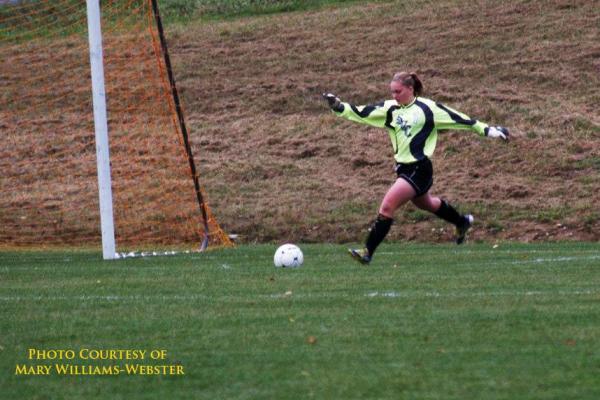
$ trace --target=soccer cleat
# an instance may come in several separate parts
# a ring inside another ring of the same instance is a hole
[[[462,223],[456,227],[456,244],[459,245],[465,242],[467,232],[468,232],[472,225],[474,221],[473,215],[469,214],[463,217],[463,223]]]
[[[371,257],[369,254],[367,249],[363,249],[348,249],[348,251],[352,258],[364,265],[368,265],[371,261]]]

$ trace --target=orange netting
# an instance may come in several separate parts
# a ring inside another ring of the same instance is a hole
[[[92,99],[87,31],[86,4],[85,0],[0,0],[0,188],[0,245],[86,245],[100,243],[100,230]],[[158,244],[181,247],[197,246],[205,235],[204,221],[193,183],[189,161],[177,115],[150,0],[101,1],[106,94],[112,175],[113,203],[117,248],[121,250]],[[231,244],[204,202],[211,246]]]

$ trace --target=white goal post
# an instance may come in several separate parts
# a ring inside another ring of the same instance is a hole
[[[116,251],[114,225],[109,146],[104,75],[101,22],[99,0],[87,0],[87,14],[89,45],[93,99],[93,108],[95,132],[97,169],[99,195],[100,217],[103,259],[108,260],[116,258]]]

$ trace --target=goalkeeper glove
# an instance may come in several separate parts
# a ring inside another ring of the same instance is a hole
[[[494,138],[500,138],[506,141],[508,141],[509,137],[509,132],[507,128],[499,126],[495,126],[497,127],[488,127],[485,131],[486,136]]]
[[[323,98],[327,101],[329,106],[332,110],[337,112],[341,112],[344,110],[344,106],[341,103],[340,99],[333,94],[331,93],[323,93]]]

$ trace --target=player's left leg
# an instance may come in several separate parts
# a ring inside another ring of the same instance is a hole
[[[455,225],[456,229],[456,237],[455,239],[457,244],[462,244],[466,238],[466,234],[471,227],[474,220],[473,216],[469,214],[465,215],[461,215],[455,208],[446,201],[427,193],[412,200],[413,204],[419,208],[433,213],[440,218]]]

